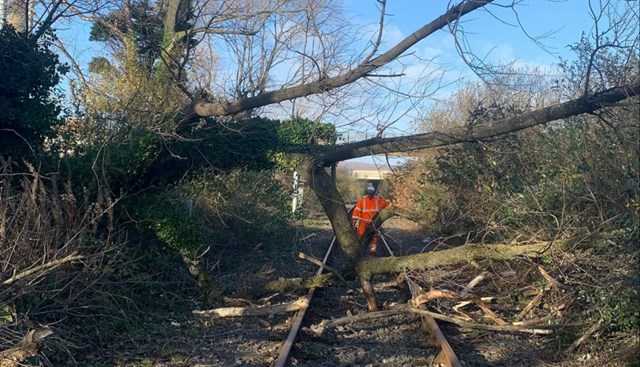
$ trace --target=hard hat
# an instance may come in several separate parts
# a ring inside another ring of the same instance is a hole
[[[367,192],[373,192],[371,193],[375,192],[375,190],[374,186],[370,184],[365,190],[365,194]]]

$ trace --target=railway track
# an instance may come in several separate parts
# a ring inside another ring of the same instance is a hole
[[[463,367],[436,321],[431,316],[409,316],[403,313],[391,313],[384,317],[367,319],[364,323],[358,322],[348,322],[332,331],[334,339],[343,341],[344,345],[329,345],[320,337],[313,337],[300,338],[299,334],[306,316],[311,311],[315,295],[319,293],[313,288],[308,291],[306,297],[308,306],[298,310],[293,318],[287,336],[278,348],[277,357],[270,366],[275,367],[284,367],[289,365],[306,366],[298,361],[292,362],[291,352],[295,346],[302,353],[313,359],[321,359],[330,353],[335,357],[340,354],[338,359],[351,365],[365,365],[398,366],[407,365]],[[337,245],[334,236],[321,262],[326,265],[331,253]],[[387,336],[384,349],[378,347],[380,338],[376,338],[381,332]],[[366,363],[371,360],[371,354],[377,354],[378,364]],[[384,237],[383,242],[390,255],[395,255]],[[360,341],[354,346],[349,345],[355,337]],[[331,318],[331,315],[315,315],[325,319]],[[312,366],[320,366],[322,362],[315,360]],[[324,269],[320,267],[315,275],[320,275]],[[401,349],[405,353],[397,353]],[[387,353],[392,350],[396,353]]]

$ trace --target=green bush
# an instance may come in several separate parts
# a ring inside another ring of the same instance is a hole
[[[274,179],[271,171],[250,171],[236,170],[228,173],[203,172],[186,178],[175,185],[164,189],[137,196],[126,204],[129,212],[139,226],[151,231],[169,248],[176,250],[197,251],[205,245],[220,246],[232,243],[251,245],[263,242],[285,233],[291,217],[289,192],[281,187]],[[192,212],[189,211],[187,203],[192,203]]]
[[[196,213],[202,216],[207,237],[219,243],[231,242],[249,245],[265,242],[285,234],[291,220],[290,197],[290,192],[273,179],[273,171],[251,171],[235,170],[225,174],[201,173],[185,184],[185,192],[194,202]]]
[[[590,231],[629,225],[638,216],[633,206],[637,201],[638,167],[632,163],[639,158],[637,146],[622,143],[615,131],[590,121],[590,117],[576,117],[565,121],[561,124],[535,128],[492,141],[468,143],[441,149],[436,159],[437,169],[431,177],[455,192],[460,222],[473,223],[471,230],[485,229],[551,236],[559,231],[570,233],[583,227]],[[618,133],[624,132],[625,140],[638,139],[637,129],[624,128],[624,123],[620,120]]]

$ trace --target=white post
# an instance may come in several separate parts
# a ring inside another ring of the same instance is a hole
[[[304,179],[303,181],[295,170],[293,176],[293,184],[292,207],[292,214],[302,205],[302,201],[304,196]]]
[[[293,176],[293,185],[292,206],[292,213],[295,213],[298,203],[298,199],[299,181],[299,177],[297,171],[294,171]]]

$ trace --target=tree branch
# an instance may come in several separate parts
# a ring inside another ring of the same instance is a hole
[[[493,1],[494,0],[479,0],[477,1],[464,1],[460,4],[453,7],[436,19],[416,31],[404,39],[389,50],[371,61],[367,61],[359,65],[354,69],[333,77],[278,90],[265,92],[257,96],[241,99],[231,102],[195,102],[190,108],[189,114],[195,114],[199,116],[226,116],[268,105],[314,94],[319,94],[348,85],[366,76],[373,71],[391,62],[414,45],[453,21]]]
[[[592,95],[581,97],[570,101],[500,120],[468,127],[458,127],[450,129],[446,133],[436,132],[389,138],[375,138],[344,145],[338,149],[327,153],[317,158],[319,166],[328,166],[335,162],[361,157],[392,152],[406,152],[418,149],[437,147],[502,135],[565,118],[585,113],[591,113],[601,108],[614,105],[619,102],[640,94],[640,81],[634,84],[622,86]]]
[[[47,270],[67,262],[83,259],[85,256],[72,254],[63,258],[51,261],[45,264],[40,265],[24,271],[11,277],[11,278],[5,280],[0,283],[4,286],[8,286],[18,281],[36,273]]]

